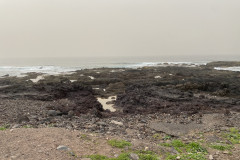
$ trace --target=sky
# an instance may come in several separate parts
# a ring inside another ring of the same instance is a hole
[[[214,56],[240,56],[240,0],[0,0],[0,58],[19,57],[80,57],[113,56]]]

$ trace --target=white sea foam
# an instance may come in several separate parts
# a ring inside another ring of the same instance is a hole
[[[33,72],[51,75],[62,74],[70,74],[75,71],[87,68],[98,68],[102,67],[117,68],[140,68],[148,66],[160,66],[164,67],[169,66],[173,66],[192,67],[196,67],[202,65],[206,65],[206,62],[179,62],[142,62],[138,63],[110,63],[100,64],[96,63],[92,66],[85,67],[87,66],[83,64],[81,65],[72,67],[62,66],[54,66],[48,65],[44,66],[20,66],[22,67],[16,66],[0,66],[0,77],[4,76],[4,75],[21,77],[26,76],[27,73]],[[123,71],[125,70],[119,69],[115,69],[117,70],[113,70],[110,72],[116,72]],[[94,79],[92,76],[89,78]]]
[[[203,65],[205,65],[208,63],[206,62],[142,62],[144,63],[139,63],[128,65],[127,64],[127,68],[134,68],[149,67],[160,66],[158,67],[162,66],[161,67],[173,66],[188,67],[195,67]]]
[[[214,67],[214,69],[219,70],[233,71],[239,71],[240,73],[240,67],[239,66],[237,67]]]
[[[0,76],[8,75],[9,76],[16,76],[21,77],[26,76],[27,73],[35,72],[38,73],[48,74],[52,75],[61,74],[67,74],[75,71],[80,69],[82,68],[76,67],[69,67],[51,66],[28,66],[24,67],[10,66],[0,66]]]

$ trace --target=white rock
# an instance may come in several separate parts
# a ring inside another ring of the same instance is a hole
[[[155,76],[154,78],[156,79],[161,78],[163,77],[159,76]]]
[[[123,125],[123,124],[124,123],[120,122],[114,120],[111,120],[111,123],[118,125],[124,126]]]
[[[89,78],[93,80],[94,79],[96,79],[92,76],[88,76]]]
[[[209,155],[209,160],[213,160],[214,159],[212,155]]]

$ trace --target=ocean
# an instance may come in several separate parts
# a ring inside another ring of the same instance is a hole
[[[0,77],[7,75],[12,76],[25,76],[25,74],[31,72],[35,72],[47,74],[64,74],[73,72],[77,70],[86,69],[107,67],[108,68],[138,68],[146,66],[178,66],[193,67],[201,65],[205,65],[207,63],[215,60],[216,59],[207,58],[175,57],[155,57],[150,57],[93,57],[71,58],[18,58],[4,59],[0,59]],[[229,69],[235,71],[240,71],[240,67],[233,67]],[[215,69],[221,70],[222,68],[217,68]],[[222,69],[228,70],[226,67]]]

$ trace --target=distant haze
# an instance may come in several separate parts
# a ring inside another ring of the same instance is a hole
[[[217,56],[240,56],[240,0],[0,0],[0,58],[19,57],[73,57],[116,56]]]

